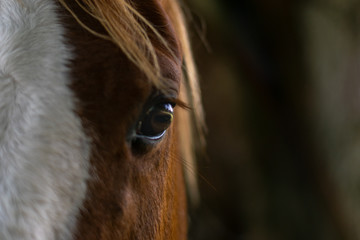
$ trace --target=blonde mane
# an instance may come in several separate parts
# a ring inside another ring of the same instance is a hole
[[[161,72],[154,47],[147,31],[150,30],[167,49],[172,53],[167,42],[156,29],[129,1],[123,0],[75,0],[84,10],[100,22],[106,30],[109,35],[102,35],[92,30],[91,27],[85,25],[81,21],[67,5],[64,0],[58,0],[74,17],[82,26],[94,35],[107,39],[115,43],[126,55],[147,77],[156,87],[164,92],[167,92],[167,79],[162,77]],[[188,185],[191,201],[196,204],[199,198],[197,189],[196,176],[195,152],[199,149],[204,147],[205,143],[204,133],[205,129],[204,119],[197,73],[193,58],[187,30],[184,18],[178,1],[174,0],[159,0],[169,17],[175,29],[180,45],[183,57],[183,68],[182,85],[179,96],[179,100],[190,106],[191,111],[182,111],[179,115],[179,122],[181,122],[181,128],[179,131],[179,136],[182,158],[186,161],[185,176]]]

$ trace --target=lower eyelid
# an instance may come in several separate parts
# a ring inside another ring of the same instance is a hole
[[[162,133],[156,136],[148,136],[136,134],[136,136],[135,134],[136,138],[145,139],[152,140],[154,141],[159,140],[165,135],[166,131],[165,129]]]

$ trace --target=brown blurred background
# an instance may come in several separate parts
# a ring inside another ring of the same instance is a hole
[[[201,202],[199,207],[193,209],[190,218],[190,239],[241,239],[246,240],[281,239],[360,239],[360,34],[360,0],[321,0],[305,1],[274,0],[270,1],[252,0],[231,1],[221,0],[187,0],[188,14],[192,33],[191,37],[200,75],[208,129],[207,148],[208,157],[199,161],[198,165]]]

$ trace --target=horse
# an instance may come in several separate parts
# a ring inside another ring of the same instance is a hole
[[[183,11],[179,2],[172,0],[8,0],[0,2],[0,239],[65,240],[75,239],[98,240],[135,239],[187,239],[187,196],[196,196],[194,175],[184,166],[190,164],[190,169],[194,168],[195,150],[202,144],[204,127],[199,86]]]

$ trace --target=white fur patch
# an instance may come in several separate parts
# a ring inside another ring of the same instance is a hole
[[[50,0],[0,0],[0,240],[30,239],[35,240],[72,239],[71,234],[76,220],[76,216],[85,196],[88,173],[89,143],[83,131],[80,120],[74,113],[74,98],[67,85],[69,80],[66,65],[71,56],[63,41],[63,29],[58,22],[54,2]]]

